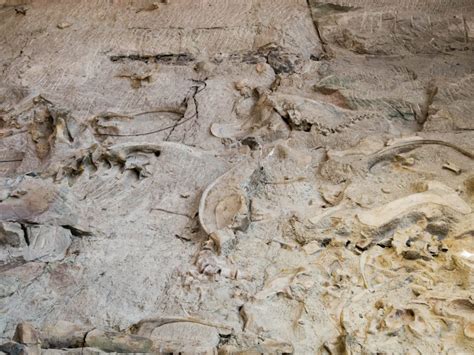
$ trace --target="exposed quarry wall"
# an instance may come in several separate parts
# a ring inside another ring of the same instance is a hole
[[[457,354],[474,352],[474,5],[473,0],[305,0],[24,1],[0,0],[0,344],[0,352],[53,354],[113,352],[268,353],[364,353]]]

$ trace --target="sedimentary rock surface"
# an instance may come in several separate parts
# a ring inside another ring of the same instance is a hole
[[[474,5],[471,0],[306,0],[224,0],[112,1],[0,0],[0,303],[0,352],[11,354],[180,353],[356,353],[474,353]]]

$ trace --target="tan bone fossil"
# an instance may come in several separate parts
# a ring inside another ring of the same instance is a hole
[[[213,123],[210,128],[211,133],[215,136],[221,138],[242,138],[251,134],[255,135],[268,129],[277,131],[279,127],[285,127],[280,117],[274,109],[273,104],[270,99],[270,90],[261,87],[255,89],[259,97],[253,109],[253,114],[248,117],[243,121],[238,123]]]
[[[275,277],[264,284],[264,288],[255,295],[255,299],[260,300],[264,300],[273,296],[279,293],[285,293],[291,297],[292,293],[290,288],[298,283],[298,276],[306,273],[309,271],[303,267],[299,267],[297,268],[283,271]],[[305,284],[304,287],[308,289],[310,285]]]
[[[254,346],[245,350],[243,353],[248,354],[290,354],[294,352],[294,348],[292,344],[288,342],[280,340],[268,338],[265,339]],[[219,353],[226,355],[240,353],[239,348],[228,345],[225,345],[219,349]]]
[[[185,153],[192,154],[200,156],[202,153],[198,150],[179,143],[171,142],[149,143],[145,142],[143,143],[123,143],[114,145],[107,147],[100,147],[92,153],[92,158],[95,163],[100,160],[105,160],[109,162],[115,162],[121,164],[127,169],[138,169],[144,177],[148,176],[143,166],[137,165],[129,162],[130,159],[139,154],[153,154],[158,157],[163,152],[167,150],[179,150]],[[138,161],[138,163],[144,163],[143,165],[147,163]]]
[[[360,221],[364,224],[375,227],[380,227],[389,223],[396,218],[405,214],[412,209],[425,204],[434,204],[448,207],[457,212],[463,214],[469,214],[471,211],[471,207],[459,197],[456,192],[442,183],[435,181],[431,181],[427,183],[427,191],[416,193],[393,201],[381,206],[365,211],[359,212],[357,216]]]
[[[219,177],[206,187],[201,196],[199,207],[199,222],[204,231],[209,235],[227,227],[231,227],[235,220],[235,218],[239,213],[243,213],[247,210],[245,193],[242,185],[251,175],[255,170],[255,163],[251,161],[249,162],[244,162],[233,168]]]
[[[198,255],[196,262],[201,272],[209,274],[219,273],[226,277],[237,278],[247,278],[246,274],[233,267],[224,267],[228,263],[223,261],[221,257],[213,255],[213,251],[219,254],[226,249],[225,245],[234,238],[233,233],[233,229],[245,229],[249,222],[250,216],[248,199],[245,187],[256,170],[258,164],[253,160],[247,160],[234,167],[207,186],[201,196],[198,213],[200,225],[209,238]],[[276,144],[269,152],[264,159],[269,158],[276,153],[285,155],[290,154],[280,144]],[[307,157],[298,162],[303,165],[309,164]]]
[[[172,323],[194,323],[216,328],[220,334],[228,335],[232,332],[232,328],[228,326],[214,323],[203,320],[197,318],[189,317],[159,317],[155,318],[144,319],[135,324],[130,327],[130,333],[141,336],[148,337],[152,334],[153,330],[164,325]]]
[[[407,151],[414,149],[423,145],[439,145],[448,147],[453,149],[457,151],[461,154],[471,159],[474,159],[474,153],[447,141],[430,139],[426,139],[418,137],[410,137],[405,139],[395,141],[390,145],[374,153],[369,157],[367,169],[369,170],[372,169],[375,165],[384,160],[390,159],[394,157],[398,154],[402,152]]]
[[[255,168],[253,163],[246,162],[232,169],[209,184],[203,192],[201,196],[198,213],[200,225],[209,238],[198,255],[196,263],[201,272],[209,274],[219,273],[226,277],[235,278],[245,277],[245,275],[232,266],[226,267],[227,262],[223,260],[213,253],[220,254],[225,241],[233,238],[232,227],[238,227],[239,221],[243,223],[239,216],[241,216],[245,219],[248,212],[247,204],[244,192],[240,184],[251,176]]]

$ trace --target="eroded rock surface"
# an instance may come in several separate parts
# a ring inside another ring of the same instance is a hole
[[[0,353],[95,354],[106,352],[145,353],[339,353],[474,353],[474,3],[469,0],[330,0],[226,0],[112,1],[0,0]]]

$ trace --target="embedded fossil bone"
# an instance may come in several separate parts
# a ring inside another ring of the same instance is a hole
[[[218,329],[220,334],[228,335],[232,332],[232,328],[225,325],[217,324],[203,320],[191,317],[160,317],[158,318],[154,318],[146,319],[142,320],[135,324],[130,327],[130,332],[140,336],[149,337],[154,329],[166,324],[173,323],[179,323],[188,322],[200,324],[204,325]]]
[[[390,159],[401,152],[408,151],[423,145],[440,145],[452,148],[470,159],[474,159],[474,153],[467,150],[452,143],[446,141],[429,139],[408,139],[401,142],[396,143],[381,150],[375,153],[369,158],[368,165],[368,170],[372,169],[375,165],[384,160]]]
[[[455,191],[443,184],[435,181],[432,181],[427,183],[428,187],[426,191],[414,194],[401,198],[379,207],[366,211],[359,212],[357,215],[360,221],[365,224],[376,227],[380,227],[389,223],[393,220],[414,208],[429,203],[448,207],[461,214],[469,214],[471,210],[470,206],[465,203],[458,195]]]
[[[259,300],[263,300],[269,298],[274,295],[281,292],[291,293],[290,287],[296,282],[299,275],[309,272],[305,267],[299,267],[291,270],[286,270],[265,284],[264,288],[255,295],[255,299]]]
[[[459,167],[452,163],[448,162],[444,164],[443,164],[442,168],[447,170],[451,171],[457,175],[460,175],[462,171]]]
[[[0,233],[0,353],[90,354],[104,351],[191,354],[283,354],[474,353],[473,270],[474,203],[473,146],[474,121],[473,0],[336,0],[282,0],[222,1],[214,0],[64,1],[0,0],[0,43],[5,44],[0,54]],[[41,343],[28,341],[28,326],[13,328],[26,319],[38,328]],[[437,187],[426,180],[440,181],[450,188]],[[20,1],[29,11],[14,12]],[[142,330],[147,339],[131,335]]]
[[[280,340],[273,339],[269,338],[265,338],[263,341],[259,342],[259,344],[251,347],[245,350],[246,353],[253,354],[290,354],[294,353],[294,347],[291,343]],[[220,348],[222,354],[226,355],[235,354],[239,348],[231,346],[225,345]]]
[[[200,199],[198,216],[201,226],[208,235],[228,225],[238,212],[241,212],[244,207],[244,194],[240,186],[255,170],[254,164],[245,162],[243,164],[233,168],[209,184],[203,192]],[[232,202],[232,206],[226,206],[226,209],[230,208],[232,211],[226,210],[227,217],[223,216],[225,201]]]

